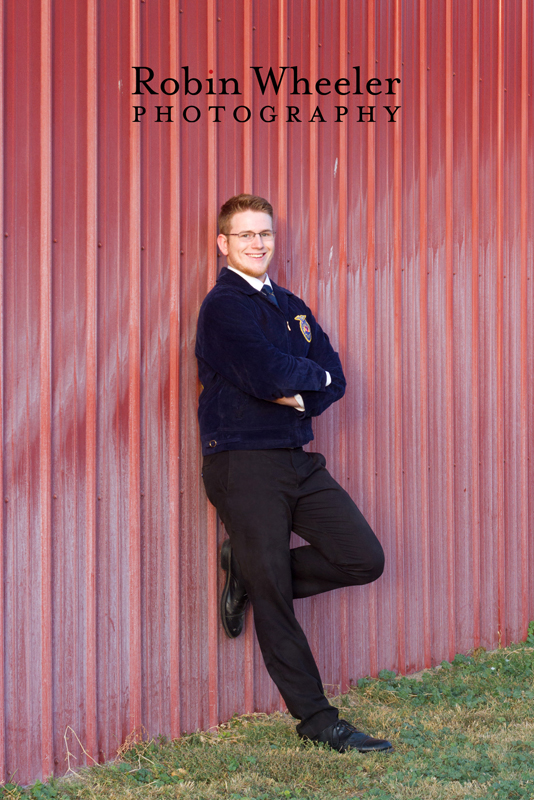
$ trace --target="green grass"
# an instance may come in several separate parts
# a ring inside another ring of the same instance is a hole
[[[390,738],[396,747],[394,753],[363,755],[353,752],[342,755],[329,749],[302,743],[295,734],[295,721],[283,714],[243,716],[220,727],[217,734],[197,733],[174,741],[154,740],[128,746],[114,763],[82,770],[76,775],[25,788],[9,784],[0,789],[0,800],[26,798],[141,800],[180,798],[191,800],[331,800],[335,798],[365,798],[405,800],[498,799],[534,798],[534,626],[531,622],[527,642],[490,653],[480,651],[471,656],[457,655],[453,662],[411,677],[398,677],[384,670],[378,680],[364,679],[348,693],[337,698],[343,717],[373,735]]]

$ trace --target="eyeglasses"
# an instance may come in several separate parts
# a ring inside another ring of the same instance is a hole
[[[234,233],[225,234],[228,236],[236,236],[244,242],[250,242],[254,240],[256,236],[259,236],[261,240],[270,241],[274,240],[275,232],[273,231],[265,231],[257,233],[250,231],[244,231],[246,232]]]

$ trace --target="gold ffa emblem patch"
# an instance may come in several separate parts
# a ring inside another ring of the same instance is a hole
[[[300,327],[301,332],[305,338],[307,342],[311,342],[312,337],[311,328],[309,324],[306,320],[306,315],[296,315],[295,320],[299,321]]]

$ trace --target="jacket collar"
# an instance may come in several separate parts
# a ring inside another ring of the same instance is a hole
[[[247,281],[231,270],[224,266],[217,279],[217,284],[225,286],[230,286],[240,291],[245,294],[250,295],[261,294],[255,288],[250,285]],[[279,286],[270,278],[271,284],[280,306],[281,310],[286,314],[288,307],[288,297],[292,292],[284,288]]]

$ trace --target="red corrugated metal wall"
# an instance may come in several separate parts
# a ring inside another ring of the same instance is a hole
[[[249,618],[244,637],[228,642],[218,624],[217,544],[223,535],[201,486],[196,410],[198,387],[193,349],[198,306],[217,276],[216,217],[219,204],[232,193],[249,190],[269,197],[278,212],[277,260],[271,274],[307,299],[340,351],[349,382],[346,397],[318,421],[313,447],[325,453],[333,473],[350,491],[384,543],[388,568],[378,583],[296,603],[326,683],[336,689],[380,668],[413,671],[478,646],[492,647],[522,638],[534,613],[531,582],[534,474],[529,460],[533,427],[533,50],[533,0],[174,0],[2,0],[1,26],[3,279],[0,287],[1,345],[2,518],[0,652],[0,777],[25,782],[67,769],[66,745],[73,765],[109,758],[134,729],[171,735],[215,725],[233,714],[281,707],[263,666]],[[289,72],[277,96],[270,88],[263,97],[251,67],[294,66],[312,82],[312,94],[290,95]],[[151,66],[158,95],[134,96],[134,65]],[[320,77],[351,79],[350,95],[319,95],[313,83]],[[366,80],[401,77],[395,96],[367,94]],[[241,95],[221,94],[220,78],[237,78]],[[166,96],[158,87],[169,76],[179,80],[180,92]],[[185,94],[185,65],[203,90]],[[251,109],[250,121],[236,122],[231,111],[239,104]],[[300,122],[287,120],[287,105],[298,106]],[[355,96],[356,66],[360,66],[362,94]],[[273,106],[273,121],[258,116],[265,105]],[[389,123],[385,105],[401,107]],[[135,104],[148,110],[133,124]],[[219,96],[206,94],[211,77]],[[338,123],[336,105],[349,108]]]

